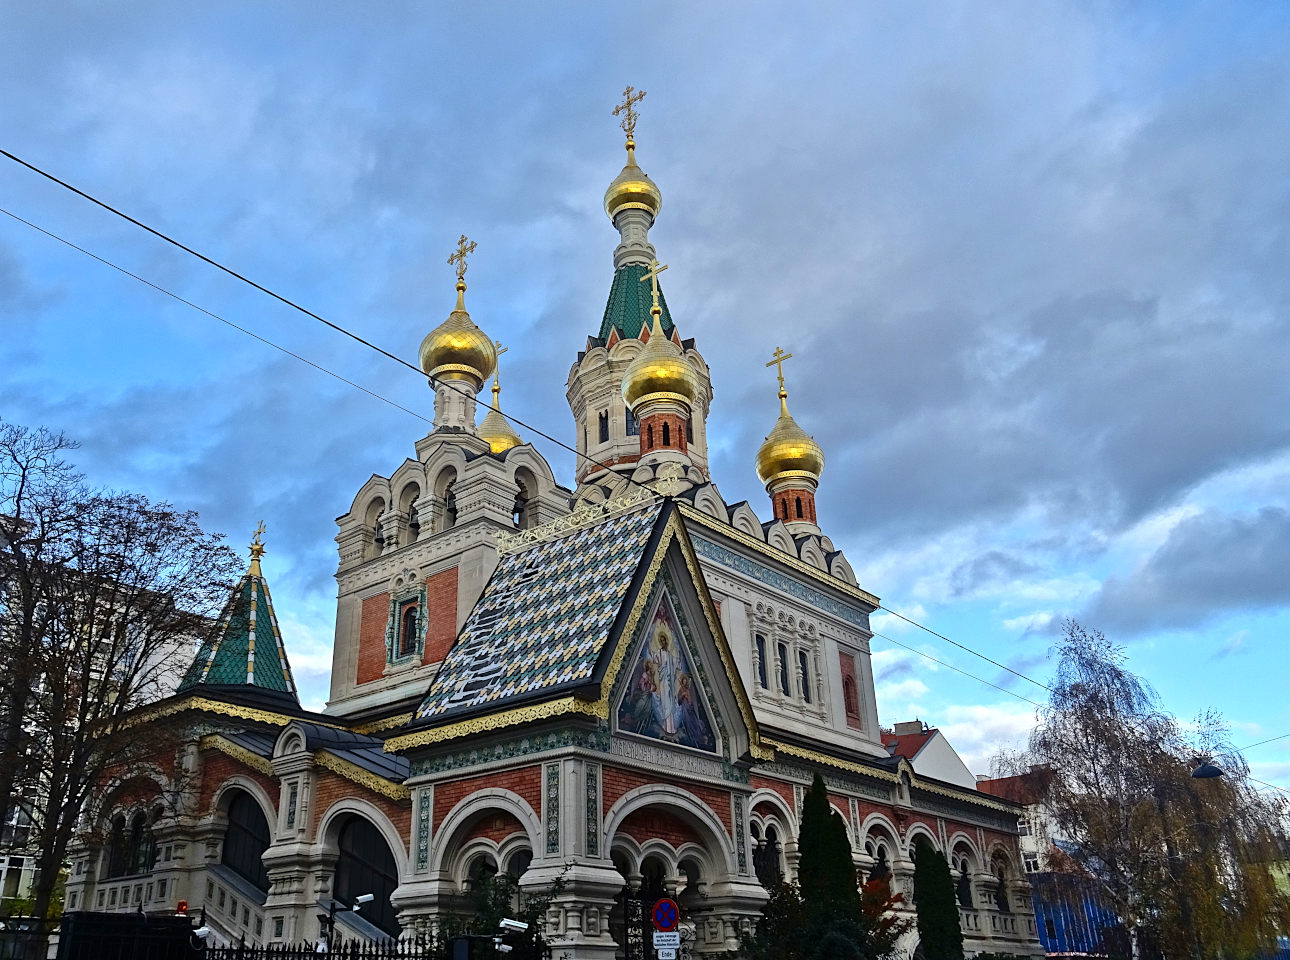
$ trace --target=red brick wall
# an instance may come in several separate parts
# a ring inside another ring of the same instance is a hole
[[[389,593],[383,593],[362,600],[356,679],[356,684],[362,684],[378,679],[383,675],[386,664],[386,650],[385,643],[387,623],[389,612]]]
[[[207,750],[202,753],[202,774],[199,798],[199,810],[210,813],[216,792],[230,779],[240,774],[254,781],[264,789],[276,807],[279,795],[279,785],[277,780],[247,767],[225,754],[215,750]]]
[[[679,414],[667,413],[654,413],[643,418],[640,424],[640,450],[642,456],[652,451],[665,449],[678,450],[685,454],[688,450],[686,435],[686,419]],[[663,444],[663,426],[665,422],[669,427],[669,443]],[[653,446],[649,446],[650,426],[653,430]]]
[[[773,511],[774,517],[789,522],[800,520],[815,523],[817,519],[814,494],[807,489],[790,489],[776,493],[773,497]],[[798,517],[796,509],[796,501],[800,497],[802,506],[802,516]]]
[[[686,791],[709,806],[723,824],[728,833],[731,829],[730,795],[728,791],[671,781],[664,777],[643,775],[634,771],[622,770],[605,766],[602,775],[602,790],[603,812],[607,812],[626,792],[639,786],[659,784],[667,784]]]
[[[852,728],[859,730],[862,726],[862,719],[860,713],[860,699],[859,686],[856,676],[856,667],[854,655],[839,650],[839,659],[843,688],[842,693],[847,725]],[[849,679],[855,694],[853,702],[848,704],[845,693]]]
[[[327,811],[339,800],[352,797],[358,797],[370,802],[381,810],[389,819],[402,837],[410,836],[412,813],[410,800],[398,801],[373,792],[332,771],[319,769],[316,774],[314,795],[312,801],[312,828],[316,831]]]
[[[521,796],[540,817],[541,813],[541,777],[542,769],[539,764],[526,767],[493,773],[436,785],[434,791],[434,808],[433,812],[434,830],[438,829],[449,812],[462,800],[475,791],[491,788],[507,789]]]
[[[494,810],[482,818],[471,828],[463,839],[468,840],[482,837],[498,843],[517,832],[524,833],[524,828],[517,818],[508,812],[500,810]]]
[[[789,808],[796,814],[793,784],[753,774],[750,779],[750,784],[754,790],[767,789],[774,791],[781,796]]]
[[[457,630],[458,569],[454,567],[427,578],[426,585],[428,624],[424,649],[423,664],[436,663],[442,660],[454,642]]]
[[[618,831],[643,844],[653,839],[663,839],[675,849],[688,842],[702,843],[700,836],[693,828],[680,817],[666,809],[653,807],[634,811],[623,822]]]

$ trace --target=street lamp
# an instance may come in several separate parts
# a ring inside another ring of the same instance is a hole
[[[329,910],[327,915],[319,915],[320,924],[325,927],[325,937],[326,951],[330,953],[332,949],[335,922],[335,918],[340,901],[333,897],[330,902]],[[373,902],[375,898],[372,893],[358,895],[351,906],[340,905],[340,910],[350,910],[357,912],[361,906]]]
[[[1191,772],[1191,777],[1197,779],[1211,779],[1221,777],[1225,775],[1223,770],[1212,763],[1209,759],[1198,757],[1193,759],[1194,766]]]

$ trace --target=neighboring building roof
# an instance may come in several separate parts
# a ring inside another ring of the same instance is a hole
[[[643,509],[579,530],[555,540],[503,557],[416,711],[414,721],[438,720],[514,697],[545,694],[580,687],[591,681],[598,660],[660,515],[656,509]]]
[[[979,791],[1018,803],[1028,805],[1037,802],[1039,795],[1039,786],[1036,780],[1036,772],[1032,771],[1024,774],[999,778],[979,779],[976,785]]]
[[[935,728],[926,728],[918,733],[888,734],[884,732],[883,743],[890,756],[904,757],[912,762],[925,745],[933,739],[939,731]]]
[[[248,685],[288,696],[297,703],[297,692],[274,612],[267,582],[261,573],[257,556],[232,593],[213,632],[202,644],[178,688],[180,693],[193,692],[199,687]]]
[[[650,284],[641,282],[642,277],[649,270],[648,266],[640,264],[626,264],[615,271],[599,335],[600,339],[607,342],[612,329],[617,329],[622,338],[639,338],[643,327],[649,324],[652,297]],[[665,334],[671,337],[674,325],[660,285],[661,324]]]

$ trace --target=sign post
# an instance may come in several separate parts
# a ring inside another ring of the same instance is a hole
[[[669,898],[662,898],[656,902],[652,910],[653,934],[653,945],[659,960],[676,960],[680,946],[679,909],[675,901]]]

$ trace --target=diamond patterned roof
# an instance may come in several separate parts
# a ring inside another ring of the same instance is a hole
[[[202,645],[179,687],[179,692],[187,692],[201,685],[251,685],[295,696],[296,690],[276,620],[266,579],[255,571],[259,565],[253,565],[253,570],[242,577],[225,607],[215,631]]]
[[[616,269],[599,334],[600,339],[607,341],[612,328],[617,328],[621,338],[639,338],[643,326],[649,325],[652,300],[650,283],[640,281],[649,268],[640,264],[628,264]],[[665,334],[671,337],[674,325],[660,284],[661,323]]]
[[[435,677],[414,719],[433,720],[523,694],[580,685],[590,680],[660,513],[656,508],[627,514],[503,558]]]

